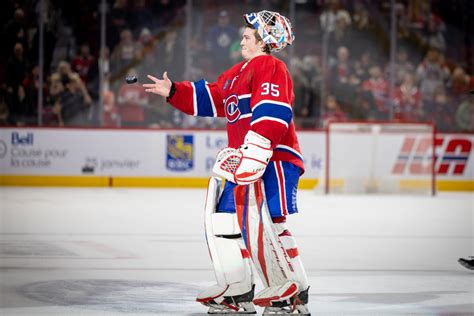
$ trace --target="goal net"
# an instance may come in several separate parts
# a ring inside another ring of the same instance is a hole
[[[404,193],[427,194],[435,195],[435,183],[434,160],[435,129],[433,124],[417,123],[356,122],[333,122],[328,125],[326,139],[326,158],[324,181],[326,193],[347,193],[351,194],[366,193],[400,194]]]

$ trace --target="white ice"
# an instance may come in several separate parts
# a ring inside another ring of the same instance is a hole
[[[112,315],[203,314],[208,310],[194,301],[196,294],[214,281],[203,229],[203,209],[205,189],[122,189],[100,188],[0,188],[0,315]],[[423,196],[322,196],[310,191],[300,191],[298,198],[300,214],[289,217],[290,228],[296,239],[311,282],[309,307],[313,315],[474,315],[474,272],[460,266],[456,259],[474,254],[474,194],[442,193],[435,197]]]

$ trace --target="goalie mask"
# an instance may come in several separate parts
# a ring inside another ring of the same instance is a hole
[[[265,44],[269,45],[271,51],[280,51],[288,45],[291,45],[294,40],[294,35],[290,21],[285,17],[276,12],[268,11],[264,10],[256,13],[245,14],[244,17],[246,22],[254,27]]]

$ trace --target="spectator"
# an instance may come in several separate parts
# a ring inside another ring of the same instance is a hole
[[[132,62],[141,57],[140,55],[139,45],[134,41],[132,33],[129,29],[123,29],[120,34],[120,42],[115,48],[112,53],[110,62],[111,64],[111,70],[113,74],[124,71],[127,67],[131,66]]]
[[[61,104],[60,100],[65,88],[62,82],[59,72],[55,72],[49,79],[48,92],[46,99],[45,106],[43,107],[43,111],[42,115],[43,119],[43,124],[47,126],[65,126],[61,116]]]
[[[125,83],[121,85],[118,94],[118,112],[120,116],[121,126],[128,127],[145,127],[145,107],[149,105],[149,99],[148,95],[142,85],[136,84],[129,85]],[[128,75],[132,75],[136,73],[135,69],[131,68],[128,73]]]
[[[328,53],[330,58],[334,58],[337,54],[337,49],[342,46],[349,47],[350,45],[350,39],[351,35],[349,32],[349,28],[351,21],[350,15],[345,11],[339,11],[336,17],[336,22],[334,30],[329,34],[328,41]]]
[[[371,92],[377,109],[377,119],[382,120],[387,120],[389,117],[388,96],[389,88],[389,83],[384,79],[382,71],[380,65],[373,65],[369,70],[370,78],[362,82],[362,90]]]
[[[319,102],[319,92],[321,80],[322,79],[320,65],[318,56],[312,55],[306,55],[303,59],[299,73],[300,77],[299,79],[302,83],[301,96],[301,115],[305,117],[314,118],[315,120],[319,120],[320,113],[320,109],[315,107]]]
[[[110,17],[108,18],[109,24],[107,28],[107,39],[109,47],[113,48],[117,45],[120,40],[120,34],[122,30],[130,27],[129,20],[130,20],[129,15],[129,11],[127,7],[127,0],[115,0],[112,8],[110,12]]]
[[[22,86],[24,90],[25,96],[24,105],[25,111],[25,120],[28,125],[34,125],[36,121],[37,117],[38,93],[40,81],[39,78],[39,69],[38,65],[34,65],[31,70],[22,82]],[[43,96],[47,98],[47,91],[48,93],[47,85],[43,85]]]
[[[5,81],[6,87],[6,103],[9,108],[9,112],[13,121],[19,124],[23,124],[26,116],[26,110],[23,106],[24,95],[24,91],[21,85],[27,73],[28,65],[24,55],[24,46],[20,43],[16,43],[13,50],[13,54],[8,61],[6,67],[6,77]]]
[[[234,26],[230,25],[230,19],[227,11],[223,10],[219,12],[217,24],[216,24],[209,28],[207,39],[207,49],[209,54],[213,61],[214,71],[219,73],[229,67],[231,61],[230,58],[230,49],[231,45],[238,36],[238,30]]]
[[[456,109],[451,101],[448,97],[444,88],[440,87],[435,91],[433,100],[429,101],[424,104],[424,118],[436,124],[436,128],[438,132],[446,132],[453,131],[453,127],[455,126],[455,115]]]
[[[137,43],[137,48],[140,52],[139,54],[142,58],[140,62],[139,72],[140,76],[145,76],[149,69],[156,69],[157,65],[159,64],[158,59],[160,57],[156,45],[156,41],[150,30],[147,28],[143,28],[140,33]]]
[[[394,96],[394,115],[395,119],[402,121],[415,121],[420,119],[422,111],[422,102],[421,93],[415,83],[415,79],[413,73],[406,73],[402,83],[395,91]]]
[[[372,35],[374,32],[374,25],[367,9],[361,2],[356,2],[354,5],[353,24],[351,28],[351,47],[354,56],[360,56],[364,51],[368,51],[367,49],[373,45]]]
[[[155,26],[158,29],[169,27],[171,25],[176,25],[176,20],[182,17],[181,11],[184,6],[186,2],[182,0],[178,1],[178,0],[156,0],[151,3],[153,13],[154,11]]]
[[[64,87],[65,88],[66,88],[66,84],[70,81],[71,76],[75,75],[79,75],[78,74],[72,71],[70,63],[64,60],[60,61],[57,67],[57,69],[55,73],[53,73],[53,75],[57,75],[59,77],[54,76],[54,79],[60,78],[59,79],[62,83]]]
[[[120,116],[117,108],[115,104],[115,96],[113,92],[109,89],[105,89],[103,99],[103,106],[102,123],[102,127],[120,127]]]
[[[338,48],[337,55],[337,60],[330,68],[330,72],[329,76],[330,80],[330,87],[333,92],[337,98],[344,95],[344,91],[346,86],[348,86],[350,77],[353,73],[353,68],[349,61],[349,50],[343,46]]]
[[[355,74],[360,81],[362,82],[370,78],[369,71],[370,68],[374,63],[372,59],[372,54],[368,50],[363,52],[359,59],[354,63],[354,70]]]
[[[327,0],[327,7],[319,17],[320,21],[321,29],[326,32],[329,33],[333,32],[336,28],[337,21],[339,17],[343,16],[345,17],[349,17],[349,25],[350,23],[350,17],[349,13],[345,10],[341,9],[340,6],[339,0]]]
[[[160,62],[161,66],[166,67],[163,69],[173,69],[174,76],[177,80],[182,77],[185,71],[185,57],[184,53],[185,49],[184,42],[179,39],[184,35],[175,29],[167,32],[161,47],[164,54],[164,59]]]
[[[89,72],[88,70],[87,77],[86,82],[87,82],[86,86],[93,100],[97,101],[99,98],[99,67],[100,63],[104,72],[104,80],[108,85],[110,78],[110,51],[108,47],[105,47],[102,54],[104,58],[100,59],[101,58],[94,59],[94,63],[90,67]]]
[[[397,51],[396,56],[396,61],[394,67],[395,76],[395,80],[394,84],[398,86],[402,83],[406,73],[415,73],[415,68],[413,64],[409,59],[408,52],[402,48]],[[387,64],[386,69],[386,73],[385,77],[389,80],[390,76],[390,64]]]
[[[366,34],[370,27],[370,18],[369,13],[367,9],[362,3],[358,2],[357,1],[354,5],[354,11],[353,18],[355,30],[356,29],[360,31],[364,31]]]
[[[94,61],[93,57],[90,53],[90,48],[88,44],[85,43],[80,46],[80,50],[79,53],[74,59],[72,63],[72,69],[79,74],[79,75],[83,82],[87,84],[88,82],[88,75],[92,65],[93,65]]]
[[[88,116],[92,100],[84,84],[77,73],[72,73],[71,75],[62,77],[62,84],[64,85],[64,89],[60,96],[59,102],[60,110],[60,116],[64,125],[67,126],[84,126],[88,125]]]
[[[130,13],[131,26],[134,32],[135,36],[138,36],[142,29],[146,28],[147,29],[154,29],[154,24],[155,18],[152,13],[150,9],[146,7],[146,0],[133,0],[133,8]]]
[[[341,110],[341,106],[333,95],[328,95],[326,98],[324,105],[325,109],[322,115],[322,125],[323,127],[327,127],[330,122],[340,121],[344,121],[347,120],[347,115]]]
[[[352,110],[350,114],[350,118],[356,120],[369,121],[377,119],[377,110],[372,93],[369,91],[362,91],[357,93],[354,101],[354,105]]]
[[[7,126],[11,125],[11,122],[9,118],[9,112],[7,104],[6,104],[3,96],[1,96],[0,99],[0,126]]]
[[[449,70],[444,67],[440,65],[440,61],[439,52],[433,49],[430,49],[422,63],[417,67],[417,75],[420,82],[420,89],[422,96],[423,100],[432,100],[434,92],[436,88],[445,86],[446,83],[449,77]]]
[[[471,89],[474,89],[474,77],[470,76],[466,73],[462,67],[458,66],[453,70],[451,80],[450,91],[452,96],[457,100],[459,100],[465,97]]]
[[[21,8],[17,8],[14,13],[13,18],[8,21],[5,25],[3,29],[3,34],[2,38],[3,42],[3,48],[7,50],[6,52],[7,56],[10,52],[10,49],[13,48],[16,43],[21,43],[24,50],[28,47],[28,37],[27,23],[24,10]]]
[[[422,31],[419,34],[421,38],[422,44],[426,47],[431,47],[436,49],[444,53],[446,48],[446,44],[444,36],[444,32],[446,28],[445,24],[441,17],[437,15],[432,12],[430,2],[428,1],[420,1],[421,9],[418,15],[413,18],[415,18],[414,25]]]
[[[455,115],[456,124],[459,130],[465,132],[474,132],[474,91],[471,91],[467,99],[462,102],[456,112]]]

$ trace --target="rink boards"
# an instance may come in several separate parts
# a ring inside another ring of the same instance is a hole
[[[206,130],[162,130],[140,129],[10,128],[0,128],[0,185],[40,186],[95,186],[138,187],[204,187],[211,172],[216,153],[227,144],[227,136],[225,131]],[[474,134],[438,134],[437,139],[435,171],[438,189],[452,191],[474,191],[472,145],[474,141]],[[379,142],[385,145],[385,157],[379,162],[377,167],[386,169],[386,173],[405,179],[414,179],[427,176],[411,166],[431,158],[416,151],[402,152],[403,142],[410,136],[404,135],[386,137],[381,134]],[[300,182],[300,188],[311,189],[318,185],[324,173],[326,146],[325,131],[298,131],[306,169]],[[353,155],[360,155],[361,149],[348,139],[347,144],[348,160]],[[396,164],[407,165],[397,175],[393,174]],[[421,138],[426,136],[415,136],[415,142],[422,142]],[[365,170],[369,167],[361,165],[360,170]]]

